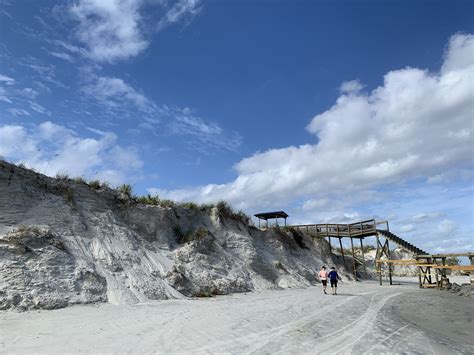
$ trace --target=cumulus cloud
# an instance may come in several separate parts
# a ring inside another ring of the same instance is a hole
[[[78,52],[85,55],[95,61],[112,63],[137,56],[149,46],[148,36],[184,19],[188,19],[198,14],[200,10],[200,0],[179,0],[175,2],[162,1],[154,2],[139,0],[76,0],[69,9],[70,14],[79,23],[75,32],[78,40],[86,46],[85,54],[76,46],[59,42],[62,47],[72,52]],[[74,59],[69,55],[61,52],[51,52],[51,55],[70,61]],[[156,29],[152,30],[148,24],[148,17],[158,19]],[[161,11],[157,11],[153,5],[161,4]],[[147,16],[142,15],[148,9]],[[158,16],[161,12],[162,16]]]
[[[353,80],[351,81],[347,81],[342,83],[340,87],[340,92],[343,93],[357,93],[363,89],[365,87],[357,80]]]
[[[273,206],[290,203],[302,198],[319,199],[331,195],[331,191],[352,192],[375,188],[412,179],[428,179],[447,170],[473,169],[473,158],[472,117],[474,97],[473,83],[474,79],[474,36],[458,34],[451,37],[445,52],[443,65],[438,73],[409,67],[388,72],[384,77],[384,84],[369,92],[361,92],[362,85],[354,83],[343,86],[341,95],[330,109],[315,116],[307,126],[307,130],[318,138],[318,143],[270,150],[246,158],[234,165],[238,176],[234,181],[224,184],[214,184],[193,188],[159,192],[163,195],[180,200],[184,199],[205,201],[225,199],[242,208]]]
[[[72,129],[47,121],[29,129],[20,125],[6,125],[0,126],[0,155],[8,160],[23,164],[52,177],[59,172],[64,172],[72,176],[84,176],[90,178],[103,178],[114,184],[125,182],[127,174],[134,170],[142,168],[143,164],[136,149],[129,147],[123,147],[118,144],[116,135],[107,131],[100,138],[80,137]]]
[[[76,32],[79,40],[87,46],[88,50],[88,56],[93,60],[109,62],[136,56],[148,46],[148,42],[144,37],[139,27],[141,17],[139,10],[143,2],[139,0],[81,0],[74,3],[70,9],[71,14],[80,22]]]

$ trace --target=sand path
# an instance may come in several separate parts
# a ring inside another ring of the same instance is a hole
[[[474,301],[470,299],[434,290],[419,290],[415,284],[396,286],[380,286],[371,282],[343,285],[338,296],[325,295],[317,288],[232,295],[207,299],[162,301],[132,306],[115,306],[106,304],[97,306],[76,306],[60,310],[24,313],[0,312],[0,353],[25,353],[29,352],[54,353],[105,353],[181,352],[208,353],[276,353],[369,354],[394,353],[427,354],[470,353],[474,351],[473,327]]]

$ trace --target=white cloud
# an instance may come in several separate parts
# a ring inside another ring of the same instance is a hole
[[[451,220],[445,219],[440,222],[437,227],[439,232],[444,235],[449,235],[449,234],[454,232],[457,228],[457,226],[455,222]]]
[[[342,83],[340,87],[340,92],[343,93],[357,93],[363,89],[365,87],[357,80],[353,80],[351,81],[347,81]]]
[[[293,202],[300,198],[317,199],[331,196],[331,191],[338,191],[342,196],[365,189],[375,188],[415,178],[427,179],[448,170],[473,169],[472,113],[474,98],[474,57],[468,54],[474,51],[474,35],[455,35],[450,39],[440,72],[434,73],[415,68],[405,68],[388,72],[385,76],[383,85],[366,94],[357,91],[341,95],[330,109],[314,117],[307,127],[308,131],[318,137],[318,143],[280,149],[271,149],[244,159],[235,165],[238,176],[234,181],[224,184],[214,184],[193,188],[159,192],[169,198],[204,201],[226,199],[241,208],[274,206]],[[352,84],[352,88],[361,89]]]
[[[234,151],[241,145],[241,137],[236,133],[230,134],[226,134],[218,124],[211,122],[206,122],[193,114],[191,109],[187,108],[182,109],[165,107],[161,110],[163,114],[169,115],[172,119],[169,126],[173,134],[183,135],[191,138],[193,140],[188,141],[194,148],[204,153],[208,152],[209,148],[214,149],[221,149]]]
[[[53,56],[67,61],[71,63],[74,63],[75,61],[73,57],[70,54],[62,52],[49,51],[48,53]]]
[[[13,102],[9,99],[7,91],[4,89],[6,88],[0,87],[0,101],[3,101],[8,103],[12,103]]]
[[[12,108],[7,110],[8,112],[15,116],[29,116],[30,114],[29,112],[23,109],[16,108]]]
[[[90,97],[98,101],[102,104],[111,108],[118,108],[126,104],[132,104],[140,110],[144,112],[153,113],[156,108],[154,103],[143,94],[122,80],[123,79],[108,77],[93,77],[93,81],[89,84],[83,87],[83,92]]]
[[[0,156],[15,162],[23,162],[26,166],[31,167],[49,176],[53,176],[59,172],[65,172],[72,176],[83,176],[91,178],[106,178],[112,184],[124,183],[132,172],[136,172],[143,164],[135,148],[123,147],[117,144],[117,138],[115,134],[107,132],[98,139],[87,137],[79,137],[72,129],[48,121],[40,124],[29,130],[21,125],[8,125],[0,126]]]
[[[400,231],[404,233],[406,232],[410,232],[416,230],[416,226],[413,224],[408,224],[406,225],[402,225],[400,229]]]
[[[78,47],[57,40],[56,44],[72,52],[84,54],[94,61],[114,63],[119,60],[123,60],[137,56],[149,46],[149,41],[146,37],[154,32],[159,31],[172,24],[197,15],[200,11],[200,0],[160,1],[156,2],[140,0],[77,0],[70,6],[69,11],[75,20],[79,22],[75,32],[78,40],[84,44],[87,49],[85,53]],[[158,21],[156,30],[149,31],[150,26],[146,23],[149,18],[158,18],[159,11],[152,11],[153,5],[160,4],[164,14]],[[66,58],[64,53],[55,52],[51,54],[63,59],[70,60],[70,55]],[[141,15],[147,10],[146,16]]]
[[[29,104],[30,108],[34,111],[38,113],[43,114],[49,116],[51,116],[51,112],[44,107],[34,102],[31,102],[30,100]]]
[[[139,11],[142,1],[138,0],[81,0],[74,3],[70,10],[73,15],[80,23],[77,29],[77,35],[80,41],[84,43],[88,48],[88,55],[93,59],[99,61],[113,62],[118,60],[136,56],[148,46],[148,42],[144,38],[139,28],[139,23],[141,19]]]
[[[17,91],[17,92],[19,96],[25,97],[29,99],[35,99],[39,94],[40,93],[32,88],[25,88],[23,89]]]
[[[440,212],[430,212],[428,213],[419,213],[412,217],[412,222],[415,223],[423,223],[431,221],[437,219],[442,216],[442,213]]]
[[[201,9],[200,4],[200,0],[180,0],[174,4],[159,21],[157,26],[157,30],[159,31],[170,25],[179,21],[188,16],[191,17],[199,14]]]
[[[16,81],[12,78],[2,74],[0,74],[0,82],[4,82],[7,85],[13,85],[15,82]]]

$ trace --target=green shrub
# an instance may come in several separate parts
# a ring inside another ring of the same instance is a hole
[[[140,203],[148,205],[158,205],[160,204],[160,200],[158,196],[159,195],[152,196],[149,194],[145,195],[147,196],[139,196],[135,198],[138,203]]]
[[[70,180],[70,179],[67,173],[63,171],[61,171],[56,174],[56,179],[60,180],[61,181],[66,181]]]
[[[88,183],[88,184],[91,188],[96,189],[96,190],[101,188],[102,185],[100,180],[96,179],[94,180],[90,180]]]
[[[74,182],[78,184],[87,184],[86,180],[82,177],[77,177],[73,179]]]
[[[72,204],[74,201],[74,194],[72,190],[71,189],[67,189],[63,191],[64,200],[70,204]]]
[[[166,208],[174,207],[176,205],[174,201],[165,199],[166,200],[159,200],[159,205]]]
[[[174,231],[176,236],[176,240],[181,244],[188,243],[195,240],[200,240],[204,238],[209,235],[209,231],[205,228],[204,227],[200,227],[194,231],[190,230],[183,232],[179,226],[175,226]]]
[[[199,209],[205,210],[209,210],[215,207],[216,207],[216,205],[211,203],[204,203],[199,206],[201,208]]]
[[[221,217],[232,219],[236,221],[239,221],[247,225],[249,225],[250,221],[251,220],[249,216],[242,211],[235,212],[225,201],[219,201],[216,206]]]
[[[132,190],[133,190],[131,185],[129,184],[122,184],[118,189],[119,192],[126,195],[126,196],[131,197],[132,197]]]
[[[193,202],[183,202],[185,203],[181,203],[180,206],[187,209],[197,209],[199,208],[197,204]]]

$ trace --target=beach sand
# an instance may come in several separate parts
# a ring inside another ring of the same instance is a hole
[[[404,278],[400,285],[382,286],[372,281],[346,283],[340,284],[338,296],[324,295],[320,287],[259,292],[200,299],[184,299],[152,302],[144,304],[118,306],[107,304],[75,306],[52,311],[0,312],[0,353],[7,353],[188,353],[254,353],[397,354],[444,354],[453,353],[468,354],[474,352],[474,299],[436,290],[419,289],[415,279]]]

